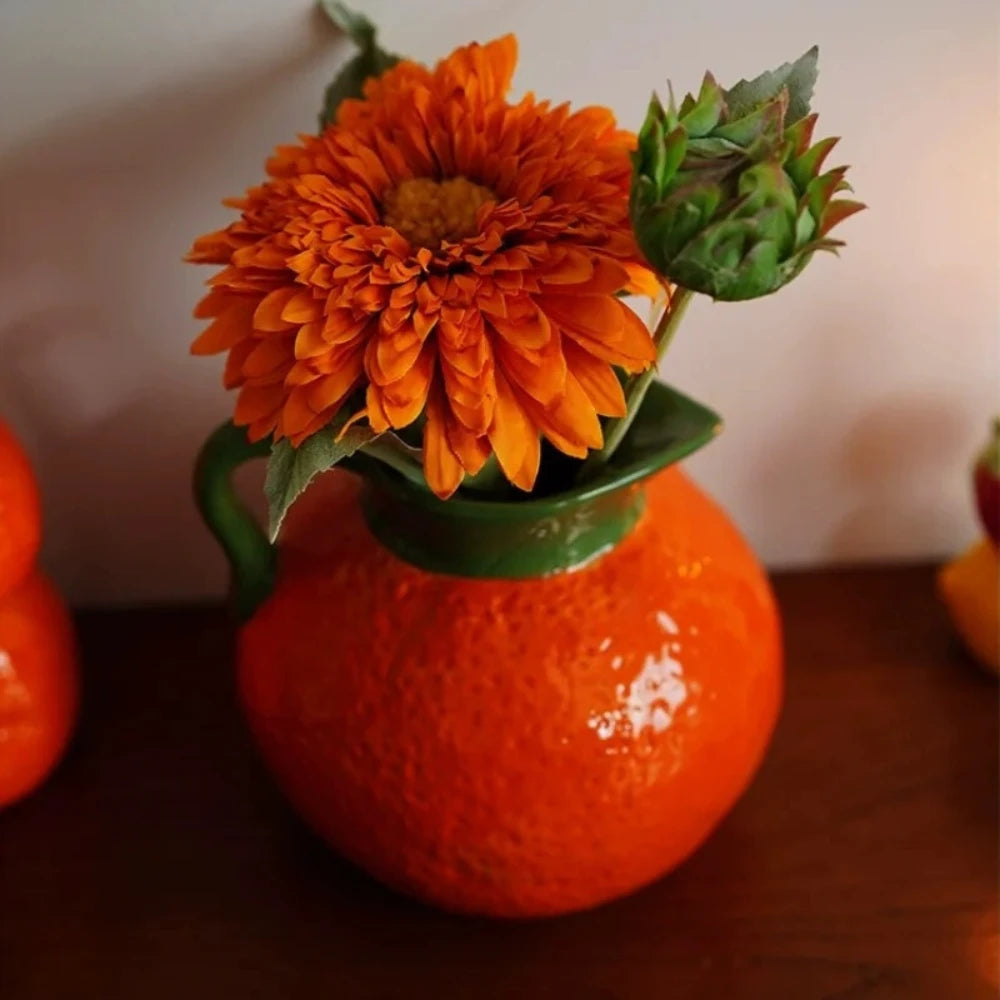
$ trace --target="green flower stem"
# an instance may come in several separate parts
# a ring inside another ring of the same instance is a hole
[[[597,469],[607,464],[623,440],[634,420],[650,386],[657,375],[659,367],[674,337],[689,303],[695,293],[685,288],[677,286],[669,306],[662,315],[652,336],[657,348],[657,360],[649,369],[633,379],[628,390],[626,415],[613,419],[605,427],[604,445],[600,451],[591,454],[581,468],[580,478],[587,478]]]

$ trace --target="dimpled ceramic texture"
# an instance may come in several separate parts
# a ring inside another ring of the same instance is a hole
[[[703,841],[744,790],[758,765],[775,723],[781,692],[780,635],[772,594],[754,556],[722,511],[674,467],[647,482],[647,507],[634,530],[610,552],[582,569],[535,579],[474,579],[428,573],[398,559],[371,536],[360,511],[355,481],[343,473],[326,474],[293,509],[283,539],[276,589],[239,634],[239,679],[244,705],[260,749],[287,796],[311,825],[336,849],[388,885],[450,910],[507,917],[551,915],[593,906],[649,883],[677,865]]]

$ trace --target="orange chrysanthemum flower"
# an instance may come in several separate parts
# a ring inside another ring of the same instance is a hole
[[[281,147],[267,168],[272,179],[229,204],[243,211],[240,220],[197,241],[188,259],[224,265],[195,314],[214,320],[191,348],[199,354],[229,351],[224,384],[240,390],[234,416],[253,439],[288,437],[295,446],[330,423],[357,390],[365,390],[365,404],[351,419],[366,418],[376,433],[405,427],[425,414],[423,467],[431,489],[446,498],[494,452],[507,478],[530,491],[538,472],[541,434],[565,454],[580,457],[603,443],[599,415],[623,415],[626,404],[613,365],[632,373],[650,366],[656,351],[644,323],[615,296],[622,291],[656,292],[656,278],[642,265],[627,221],[633,135],[618,129],[611,111],[593,107],[575,111],[538,102],[530,94],[513,106],[505,101],[516,59],[516,40],[509,35],[491,43],[460,48],[432,71],[406,61],[366,84],[364,99],[342,102],[334,125],[297,146]]]

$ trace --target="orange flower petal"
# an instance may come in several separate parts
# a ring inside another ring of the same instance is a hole
[[[363,357],[364,353],[363,348],[359,348],[352,357],[347,360],[339,371],[323,377],[308,387],[308,402],[314,413],[337,407],[352,390],[364,369]]]
[[[214,263],[221,264],[228,263],[233,252],[239,245],[229,230],[221,230],[203,236],[197,239],[185,258],[188,262],[201,263]]]
[[[471,476],[479,472],[491,454],[491,448],[487,437],[474,434],[466,429],[461,423],[452,417],[446,420],[446,429],[448,440],[452,450],[458,458],[467,474]]]
[[[276,431],[277,418],[273,416],[267,416],[251,422],[247,425],[247,437],[250,442],[256,442],[267,438],[271,433]]]
[[[269,293],[260,301],[253,315],[253,323],[256,330],[263,332],[282,332],[293,327],[295,324],[282,318],[282,312],[285,306],[299,294],[299,289],[293,286],[285,286],[277,289]]]
[[[629,272],[622,264],[607,257],[597,257],[594,262],[594,271],[589,279],[567,290],[577,294],[594,295],[613,295],[627,288],[631,280]]]
[[[440,359],[445,392],[456,416],[469,430],[481,435],[486,432],[492,421],[497,398],[496,381],[492,364],[480,376],[473,378],[466,376],[449,364],[445,355],[441,352]]]
[[[599,297],[580,297],[580,302],[602,303],[601,314],[609,320],[609,329],[614,330],[614,335],[600,336],[598,325],[579,320],[582,313],[563,309],[559,306],[547,310],[564,332],[586,350],[596,357],[621,367],[630,372],[642,371],[656,360],[656,349],[649,331],[634,312],[616,299],[603,299]]]
[[[508,378],[543,405],[552,405],[565,394],[567,367],[558,331],[554,331],[547,344],[539,351],[518,351],[502,340],[498,341],[496,348],[497,356]]]
[[[317,371],[306,361],[297,361],[291,368],[286,375],[284,381],[285,386],[289,388],[310,383],[321,377],[323,373]]]
[[[595,408],[572,373],[568,373],[565,396],[553,407],[545,408],[521,392],[518,396],[530,417],[550,442],[561,451],[574,457],[584,458],[589,448],[599,448],[603,443],[603,434]]]
[[[617,300],[613,300],[623,315],[624,322],[621,340],[615,345],[622,355],[640,364],[643,370],[657,360],[657,348],[646,325],[638,315],[624,303]]]
[[[593,405],[598,414],[617,417],[625,415],[627,407],[622,385],[609,364],[595,357],[570,339],[566,338],[563,349],[568,367]]]
[[[305,290],[297,293],[285,304],[281,311],[281,319],[296,325],[322,319],[322,303],[316,300],[310,291]]]
[[[294,443],[305,436],[307,428],[312,424],[317,415],[317,409],[311,406],[308,399],[308,387],[299,387],[292,390],[284,401],[280,416],[279,428],[282,436],[290,438]]]
[[[375,323],[370,315],[363,314],[356,319],[350,309],[335,309],[327,317],[324,323],[322,336],[331,347],[351,342],[364,333],[369,325]]]
[[[490,316],[489,324],[502,338],[517,348],[540,349],[549,342],[552,336],[552,327],[545,313],[535,308],[534,313],[526,317],[513,319],[509,317]]]
[[[425,339],[437,323],[439,317],[438,314],[428,314],[422,311],[418,310],[413,313],[412,319],[414,328],[421,339]]]
[[[369,284],[362,287],[350,296],[351,305],[355,308],[371,313],[379,313],[388,308],[390,292],[386,286]]]
[[[552,265],[544,270],[541,275],[541,280],[544,284],[557,285],[579,285],[589,280],[594,272],[594,267],[592,255],[576,248],[568,248]]]
[[[257,341],[256,346],[243,363],[242,368],[243,374],[249,378],[257,378],[269,375],[280,367],[287,371],[292,359],[292,341],[290,337],[272,338]]]
[[[194,318],[213,318],[219,316],[238,300],[235,296],[223,289],[214,288],[200,300],[193,312]]]
[[[296,359],[301,360],[319,356],[325,353],[330,349],[330,344],[323,338],[323,326],[318,322],[311,322],[303,325],[295,336],[294,345],[294,355]]]
[[[516,38],[511,34],[490,42],[484,46],[474,42],[456,50],[435,67],[432,86],[438,94],[449,94],[459,87],[468,100],[481,104],[503,97],[509,88],[517,56]]]
[[[350,428],[362,420],[368,418],[368,409],[366,405],[356,412],[346,421],[337,434],[336,440],[341,440],[347,433]]]
[[[456,371],[476,382],[492,363],[493,355],[488,338],[480,337],[474,343],[463,349],[458,349],[448,346],[443,340],[439,339],[438,348],[443,361]]]
[[[499,370],[496,374],[497,399],[492,421],[487,432],[489,442],[505,475],[512,482],[523,466],[530,447],[530,439],[537,436],[537,431],[529,420],[524,408],[503,374]]]
[[[617,344],[624,324],[621,303],[610,297],[595,297],[558,294],[546,294],[538,297],[537,302],[555,324],[570,334],[578,334],[610,344]]]
[[[516,36],[509,33],[489,43],[482,48],[483,62],[486,72],[480,73],[483,86],[483,95],[486,100],[504,97],[509,89],[517,62],[518,46]]]
[[[369,339],[365,355],[365,368],[370,381],[383,387],[403,377],[416,361],[421,352],[421,345],[419,341],[414,342],[402,352],[395,350],[390,338],[377,336]]]
[[[422,351],[416,362],[402,378],[384,387],[381,397],[386,416],[394,428],[406,427],[416,419],[424,409],[432,380],[435,356],[432,348],[428,347]]]
[[[477,299],[477,306],[484,315],[506,317],[508,313],[507,295],[492,281],[485,281],[481,284]]]
[[[461,462],[452,449],[447,437],[445,412],[440,390],[436,388],[429,396],[426,411],[427,417],[424,429],[423,442],[423,461],[425,478],[432,491],[441,499],[447,499],[457,490],[464,476],[464,470]]]
[[[281,384],[261,387],[245,385],[239,392],[233,420],[239,425],[247,425],[257,421],[273,421],[272,426],[276,426],[278,415],[285,400],[285,391]]]
[[[320,356],[308,360],[309,367],[321,374],[328,375],[336,372],[354,356],[356,352],[364,350],[366,341],[358,340],[352,343],[340,345]]]
[[[541,442],[539,434],[535,432],[527,437],[527,447],[524,459],[516,474],[511,477],[511,482],[520,489],[529,492],[533,489],[537,476],[540,464],[541,452]]]
[[[242,371],[243,363],[255,347],[255,340],[250,337],[236,344],[230,351],[227,357],[224,370],[223,383],[228,390],[244,385],[246,379]]]
[[[309,249],[302,252],[291,257],[286,260],[286,266],[297,273],[301,277],[311,276],[319,262],[319,260],[313,250]]]
[[[194,355],[210,355],[229,349],[252,334],[252,323],[255,304],[253,300],[243,299],[235,299],[192,344],[190,350]]]
[[[626,262],[624,265],[629,274],[629,283],[627,290],[631,293],[646,296],[655,300],[664,290],[664,284],[654,272],[645,266],[632,262]]]
[[[402,328],[410,320],[411,311],[409,307],[399,308],[395,308],[390,307],[381,313],[379,320],[381,330],[386,333],[394,332]]]
[[[288,435],[290,441],[294,447],[299,447],[305,440],[321,430],[328,424],[331,416],[328,412],[315,415],[307,424],[303,425],[302,429],[293,435]]]
[[[391,335],[390,340],[393,348],[397,351],[401,352],[409,349],[415,344],[423,343],[424,338],[421,338],[413,326],[407,326]]]
[[[383,406],[381,391],[375,384],[369,384],[366,394],[366,405],[369,424],[376,433],[383,433],[389,429],[390,424]]]
[[[477,407],[486,389],[486,381],[485,376],[477,377],[466,376],[449,365],[439,352],[442,372],[445,378],[445,388],[447,397],[450,402],[468,407]]]
[[[478,436],[484,434],[488,425],[488,411],[482,406],[478,405],[466,406],[452,397],[449,397],[449,405],[457,420],[465,427]]]
[[[404,283],[394,285],[390,294],[389,309],[399,309],[412,310],[416,300],[417,282],[413,280],[407,280],[407,270],[401,262],[397,261],[390,265],[389,271],[391,280]],[[420,271],[415,266],[414,271]]]
[[[237,249],[232,255],[232,264],[242,268],[260,268],[276,270],[282,270],[286,267],[287,252],[272,243],[265,242]]]

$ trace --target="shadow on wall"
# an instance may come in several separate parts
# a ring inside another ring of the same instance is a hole
[[[226,163],[228,146],[290,88],[289,77],[328,70],[337,52],[330,44],[332,28],[315,9],[297,47],[286,46],[271,59],[226,75],[186,80],[184,86],[142,95],[84,121],[68,120],[0,160],[0,190],[6,191],[0,249],[0,409],[21,435],[35,461],[46,500],[46,561],[59,567],[60,582],[72,598],[102,601],[110,596],[136,600],[191,591],[191,578],[204,579],[203,593],[220,592],[224,568],[191,507],[188,483],[193,454],[227,406],[218,383],[219,371],[187,359],[186,342],[195,333],[161,311],[190,281],[178,260],[194,235],[178,208],[205,184],[205,163]],[[134,584],[134,593],[121,594],[121,580]],[[232,191],[211,191],[214,200]]]
[[[871,559],[904,557],[915,549],[947,555],[954,532],[954,511],[941,503],[940,478],[953,468],[955,455],[964,454],[968,446],[966,421],[946,395],[930,392],[892,395],[862,415],[848,433],[840,451],[840,462],[859,503],[829,537],[826,553],[832,561],[842,561],[845,553],[865,551]]]

